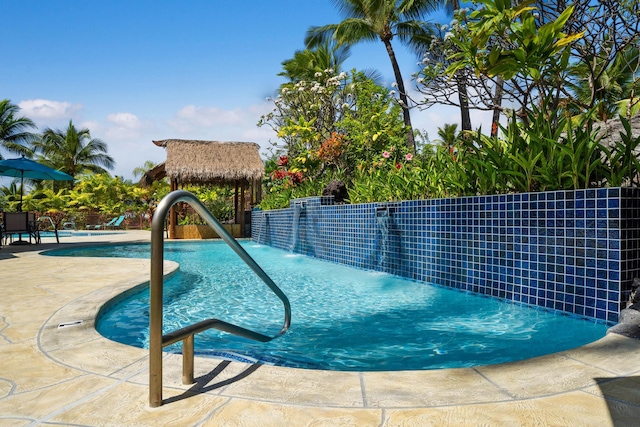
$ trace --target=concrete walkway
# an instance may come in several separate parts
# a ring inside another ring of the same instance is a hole
[[[466,369],[390,372],[337,372],[294,369],[196,358],[196,385],[181,385],[181,356],[167,355],[164,361],[164,406],[153,409],[148,406],[148,352],[109,341],[94,331],[94,320],[101,306],[110,298],[149,279],[149,260],[47,257],[37,252],[44,249],[90,243],[149,240],[148,232],[129,232],[99,236],[62,238],[59,246],[46,237],[42,245],[26,247],[1,247],[0,258],[0,426],[56,425],[75,426],[595,426],[640,426],[640,341],[612,334],[599,341],[571,351],[508,364]],[[166,272],[177,267],[167,262]]]

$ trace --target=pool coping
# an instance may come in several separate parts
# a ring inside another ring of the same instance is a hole
[[[33,368],[46,370],[49,363],[69,371],[68,378],[55,381],[49,386],[51,390],[82,380],[97,385],[71,402],[48,410],[45,415],[20,415],[19,410],[3,411],[3,402],[29,406],[21,397],[21,378],[9,378],[0,371],[0,421],[18,418],[32,422],[72,422],[81,425],[154,425],[170,415],[183,417],[184,425],[242,424],[238,414],[251,415],[265,425],[303,425],[312,419],[357,420],[351,425],[394,425],[406,422],[410,425],[426,425],[427,418],[436,425],[446,425],[452,414],[462,414],[460,425],[474,425],[482,419],[528,425],[527,416],[533,411],[538,415],[530,424],[539,424],[540,418],[548,420],[569,420],[578,425],[614,425],[618,422],[640,416],[640,369],[634,362],[640,355],[640,341],[611,333],[600,340],[572,350],[505,364],[480,367],[423,371],[364,372],[321,371],[264,365],[255,365],[196,356],[196,385],[181,385],[181,355],[166,354],[163,361],[165,406],[151,410],[147,405],[148,383],[148,351],[111,341],[98,334],[93,325],[102,306],[117,295],[148,282],[148,260],[127,261],[111,259],[105,262],[96,262],[96,271],[116,262],[126,278],[100,285],[59,306],[49,308],[49,314],[38,330],[33,342],[42,358],[41,365]],[[20,254],[13,262],[19,265],[22,258],[38,263],[41,256],[38,251]],[[2,344],[3,328],[0,322],[0,357],[13,346]],[[166,261],[165,272],[175,271],[177,264]],[[100,412],[114,415],[113,419],[96,418]],[[73,266],[73,258],[55,262]],[[3,378],[11,387],[3,394]],[[87,268],[87,278],[93,273]]]

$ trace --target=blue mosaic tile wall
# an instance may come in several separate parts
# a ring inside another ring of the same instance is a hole
[[[330,197],[293,200],[289,209],[252,212],[252,239],[264,244],[360,268],[383,271],[405,277],[617,323],[619,312],[626,303],[633,279],[640,276],[640,189],[621,188],[583,190],[484,196],[352,205],[333,205]]]

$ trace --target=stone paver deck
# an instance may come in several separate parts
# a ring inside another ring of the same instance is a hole
[[[164,362],[164,406],[155,409],[148,406],[148,351],[109,341],[95,332],[94,321],[100,307],[110,298],[149,279],[149,260],[45,257],[37,252],[44,249],[96,242],[149,240],[149,232],[138,231],[102,236],[62,238],[60,246],[43,238],[43,245],[27,247],[1,247],[0,258],[0,426],[63,425],[86,426],[478,426],[639,426],[640,418],[640,341],[613,334],[579,349],[508,364],[465,369],[389,372],[337,372],[305,370],[196,358],[196,385],[181,385],[181,355],[166,355]],[[167,261],[167,272],[177,266]]]

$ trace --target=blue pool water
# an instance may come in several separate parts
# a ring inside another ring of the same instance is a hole
[[[413,370],[477,366],[512,361],[574,348],[603,337],[607,328],[605,324],[404,279],[381,273],[364,271],[303,256],[249,242],[242,242],[245,248],[290,298],[292,309],[292,326],[286,334],[268,343],[259,343],[212,330],[195,336],[196,353],[288,366],[318,369],[374,371],[381,370]],[[165,259],[180,262],[180,272],[165,281],[164,302],[164,333],[210,317],[215,317],[270,335],[277,334],[283,323],[283,305],[225,244],[219,241],[166,242]],[[97,330],[108,339],[140,347],[148,347],[149,295],[148,288],[110,306],[97,321]],[[149,257],[149,245],[129,245],[55,251],[54,255],[129,257]],[[181,345],[177,344],[167,350],[179,352]]]
[[[86,231],[64,230],[58,230],[58,238],[69,237],[83,237],[92,236],[105,235],[122,234],[121,232],[115,231]],[[55,232],[51,231],[41,231],[40,234],[41,237],[55,237]]]

